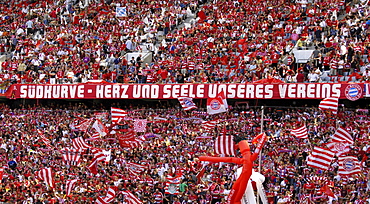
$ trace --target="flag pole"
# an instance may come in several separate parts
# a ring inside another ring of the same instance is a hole
[[[260,133],[262,134],[263,133],[263,129],[264,115],[264,106],[261,106],[261,121],[260,125],[261,131]],[[262,156],[263,148],[261,148],[259,155],[258,168],[258,172],[261,173],[261,164]],[[260,198],[259,200],[260,195],[259,197],[258,192],[257,190],[257,204],[261,203],[260,202]]]
[[[261,121],[260,125],[261,131],[260,133],[262,134],[263,133],[263,129],[264,115],[264,106],[261,106],[261,111],[262,109],[261,114]],[[258,170],[259,174],[261,171],[261,165],[262,153],[263,149],[262,147],[259,154],[259,159]]]

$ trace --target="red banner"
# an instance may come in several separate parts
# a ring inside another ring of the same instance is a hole
[[[59,84],[55,85],[47,84],[17,84],[13,85],[7,90],[6,97],[16,99],[16,98],[33,99],[175,99],[181,96],[198,99],[203,98],[214,98],[218,92],[224,91],[228,99],[320,99],[328,97],[337,97],[344,99],[356,100],[363,97],[364,84],[328,83],[295,83],[273,84],[131,84],[87,83],[85,84]]]

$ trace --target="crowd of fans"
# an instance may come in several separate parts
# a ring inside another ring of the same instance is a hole
[[[22,105],[13,108],[1,103],[0,122],[0,166],[5,168],[0,185],[0,203],[92,203],[100,196],[105,196],[109,187],[116,186],[117,194],[111,203],[125,204],[129,203],[121,192],[129,191],[144,203],[150,204],[169,203],[174,204],[193,203],[224,203],[235,179],[235,173],[238,165],[225,163],[221,164],[200,162],[197,158],[202,155],[215,156],[213,146],[215,137],[226,133],[234,136],[240,140],[245,139],[249,141],[261,132],[261,108],[234,107],[225,114],[208,115],[198,111],[184,111],[180,108],[167,105],[157,107],[113,104],[112,106],[127,110],[128,116],[116,126],[111,125],[109,111],[102,105],[96,104],[90,107],[79,103],[64,105],[56,103],[42,106]],[[304,108],[269,108],[265,110],[263,131],[269,136],[263,148],[261,159],[261,172],[265,177],[264,188],[270,204],[294,203],[341,203],[364,204],[370,202],[370,183],[369,164],[365,158],[370,155],[369,132],[369,114],[367,109],[348,110],[342,107],[338,115],[326,116],[317,108],[308,106]],[[324,146],[339,125],[350,132],[355,141],[348,155],[356,156],[361,162],[361,173],[347,177],[337,176],[338,163],[335,158],[327,172],[307,166],[307,157],[315,146]],[[97,164],[97,174],[93,174],[88,167],[93,158],[91,149],[86,150],[79,165],[66,164],[62,157],[62,148],[72,148],[72,139],[81,136],[93,148],[99,148],[110,152],[109,158]],[[102,123],[115,132],[91,141],[90,135],[75,127],[85,119],[105,115],[100,113],[106,113],[107,117],[101,117]],[[147,119],[146,131],[137,133],[137,137],[146,137],[139,146],[131,148],[122,148],[116,138],[118,133],[125,134],[134,128],[132,122],[137,119]],[[53,169],[55,184],[54,190],[38,177],[36,172],[45,167]],[[290,134],[290,130],[304,124],[308,127],[309,139],[298,139]],[[166,184],[170,176],[182,179],[176,189],[179,193],[166,194]],[[145,165],[145,170],[139,174],[135,174],[125,168],[129,162]],[[202,126],[202,121],[216,120],[221,121],[207,133]],[[66,195],[66,180],[79,179],[69,195]],[[329,197],[319,189],[324,185],[329,185],[335,196]],[[49,140],[50,144],[46,144],[42,134]],[[200,174],[203,165],[206,171]],[[254,167],[258,172],[258,163]],[[253,152],[254,145],[250,144]]]
[[[145,0],[121,0],[117,1],[105,0],[68,0],[62,1],[48,0],[44,1],[18,0],[1,2],[0,27],[0,53],[9,55],[1,65],[0,80],[15,83],[79,83],[94,79],[102,79],[110,82],[135,83],[243,83],[265,78],[277,78],[287,82],[314,82],[342,80],[365,81],[369,80],[370,73],[366,68],[369,63],[369,9],[367,0],[352,0],[282,1],[278,0],[266,1],[229,0],[199,1],[165,1],[156,2]],[[291,51],[294,47],[298,49],[307,49],[317,47],[309,63],[299,64]],[[152,52],[152,61],[146,64],[142,56],[126,59],[126,52]],[[126,17],[117,17],[116,7],[126,7]]]

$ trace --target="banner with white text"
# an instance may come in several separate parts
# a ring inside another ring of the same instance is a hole
[[[320,99],[330,97],[338,97],[341,99],[348,99],[354,101],[364,96],[364,90],[367,85],[363,84],[329,83],[296,83],[274,84],[131,84],[87,83],[85,84],[58,84],[54,85],[48,84],[14,84],[7,90],[6,97],[14,99],[20,98],[27,99],[176,99],[179,97],[188,97],[196,99],[209,98],[215,97],[219,92],[224,91],[228,99]]]

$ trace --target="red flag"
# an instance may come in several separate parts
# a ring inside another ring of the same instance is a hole
[[[322,192],[329,196],[334,198],[335,196],[333,192],[331,190],[328,185],[325,185],[321,187],[320,190]]]
[[[89,165],[87,167],[91,173],[93,173],[95,176],[98,172],[97,167],[97,161],[96,160],[92,160],[94,161]]]

